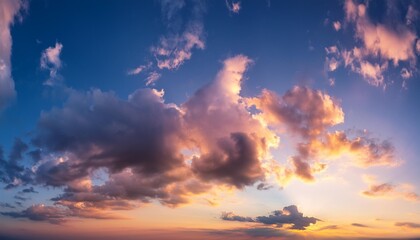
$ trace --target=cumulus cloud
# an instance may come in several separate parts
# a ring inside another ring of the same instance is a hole
[[[238,14],[241,9],[241,3],[240,1],[234,2],[236,1],[232,1],[226,0],[226,5],[229,11],[234,13]]]
[[[349,137],[343,132],[329,133],[328,129],[344,121],[344,114],[337,100],[324,92],[297,85],[282,96],[266,89],[258,97],[246,98],[241,95],[241,88],[252,60],[242,54],[226,59],[213,81],[199,89],[185,102],[179,105],[164,102],[164,91],[149,88],[136,90],[126,99],[119,98],[114,93],[93,89],[87,92],[70,90],[66,102],[61,107],[42,112],[31,140],[31,150],[20,140],[16,140],[8,160],[0,153],[1,181],[10,188],[31,184],[63,188],[62,194],[51,199],[58,208],[65,210],[65,217],[109,217],[106,212],[118,209],[132,209],[155,200],[166,206],[174,207],[189,203],[197,197],[223,189],[239,189],[254,185],[260,190],[268,189],[267,179],[273,176],[280,182],[285,182],[293,175],[309,180],[314,180],[313,174],[326,168],[326,164],[320,161],[352,151],[361,166],[386,165],[393,160],[394,147],[386,141],[375,140],[365,136]],[[285,134],[298,140],[295,154],[288,165],[279,165],[270,154],[271,150],[279,145],[279,134]],[[260,224],[276,218],[285,219],[287,210],[295,217],[302,217],[296,208],[290,207],[265,218],[255,218]],[[33,160],[31,167],[24,167],[19,163],[26,152]],[[294,222],[295,228],[303,228],[308,222],[302,223]],[[99,183],[94,179],[99,174],[105,179]],[[20,217],[29,217],[24,213],[15,213]],[[301,218],[313,222],[312,218]]]
[[[351,156],[355,164],[362,167],[367,167],[377,165],[394,166],[398,165],[399,161],[395,155],[395,148],[388,140],[381,141],[372,137],[366,132],[359,132],[352,134],[357,136],[350,136],[344,131],[327,132],[329,128],[343,122],[344,120],[344,113],[337,100],[325,93],[300,86],[295,86],[283,96],[279,96],[274,92],[267,90],[263,90],[261,95],[257,97],[247,99],[247,104],[254,106],[262,112],[257,116],[262,119],[270,126],[276,127],[281,132],[286,132],[291,135],[297,136],[301,139],[296,145],[297,155],[291,157],[290,161],[293,167],[295,174],[305,180],[310,181],[314,180],[313,173],[325,170],[326,164],[318,161],[323,160],[333,159],[347,155]],[[333,48],[328,51],[335,51]]]
[[[21,11],[27,7],[27,3],[23,1],[19,0],[5,0],[0,2],[0,69],[0,111],[4,109],[10,101],[14,98],[16,94],[15,90],[14,81],[12,77],[11,64],[12,42],[12,38],[10,29],[14,23],[16,18],[21,18]]]
[[[402,64],[407,65],[403,74],[401,74],[404,79],[411,78],[413,74],[406,74],[409,72],[415,72],[417,59],[415,46],[417,37],[413,25],[417,18],[417,12],[413,5],[407,5],[406,22],[400,20],[389,12],[387,18],[392,19],[392,21],[383,22],[374,20],[369,14],[368,8],[369,4],[357,3],[352,0],[347,0],[344,5],[345,17],[345,23],[354,29],[356,41],[354,46],[349,49],[343,49],[335,53],[327,52],[326,65],[329,66],[328,71],[335,71],[334,66],[344,63],[344,66],[352,71],[361,75],[370,85],[385,88],[388,83],[384,76],[385,72],[389,69],[389,62],[395,68],[401,68]],[[388,2],[388,9],[399,11],[391,2]],[[338,63],[336,64],[330,59],[335,59]],[[405,79],[402,84],[406,85]]]
[[[308,226],[312,224],[316,224],[316,222],[321,220],[316,218],[303,216],[303,213],[299,212],[295,205],[291,205],[283,208],[283,210],[277,210],[273,212],[268,216],[259,216],[255,218],[238,216],[231,212],[227,213],[222,213],[221,219],[228,221],[251,222],[260,223],[266,225],[275,225],[278,227],[283,227],[283,225],[291,225],[289,229],[305,230]]]
[[[60,57],[60,56],[63,46],[61,43],[57,42],[54,47],[49,47],[42,52],[40,60],[40,65],[41,69],[44,69],[49,71],[49,79],[47,79],[44,83],[44,85],[47,85],[52,86],[57,84],[61,80],[61,76],[57,73],[62,67],[62,63]]]

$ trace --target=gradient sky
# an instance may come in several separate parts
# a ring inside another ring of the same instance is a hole
[[[407,239],[420,237],[420,114],[419,107],[420,5],[419,1],[285,1],[217,0],[104,1],[0,0],[0,239],[333,239],[374,238]]]

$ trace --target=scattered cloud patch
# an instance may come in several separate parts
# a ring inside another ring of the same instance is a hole
[[[44,69],[49,71],[49,79],[47,79],[44,83],[44,85],[53,86],[57,84],[58,84],[61,79],[61,77],[58,73],[58,72],[62,67],[62,63],[60,57],[60,56],[63,46],[61,43],[57,42],[54,47],[49,47],[43,51],[41,57],[40,61],[40,65],[41,69]]]
[[[239,1],[234,1],[226,0],[226,5],[229,11],[234,13],[237,14],[238,14],[241,9],[241,2]]]

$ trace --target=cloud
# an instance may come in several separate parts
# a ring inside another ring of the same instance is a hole
[[[291,225],[290,229],[302,230],[306,230],[306,228],[311,224],[316,224],[317,221],[321,221],[319,219],[312,217],[305,217],[302,213],[298,211],[297,207],[295,205],[291,205],[283,208],[283,210],[277,210],[273,212],[268,216],[259,216],[255,218],[245,217],[239,216],[232,213],[223,213],[221,217],[222,220],[230,221],[249,222],[261,223],[265,225],[275,225],[282,228],[284,224]]]
[[[420,228],[420,224],[411,222],[396,222],[395,225],[396,226],[408,228]]]
[[[232,1],[226,0],[226,5],[229,11],[234,13],[237,14],[238,14],[241,9],[241,3],[240,1],[234,2],[236,1]]]
[[[341,23],[338,21],[336,21],[332,23],[333,28],[337,31],[339,31],[341,28]]]
[[[34,205],[20,212],[1,212],[2,215],[11,217],[16,218],[27,218],[34,221],[47,221],[53,224],[60,224],[66,221],[65,218],[67,215],[66,211],[58,207],[48,206],[46,206],[41,204],[39,205]]]
[[[61,43],[57,42],[54,47],[49,47],[43,51],[40,60],[40,65],[41,69],[44,69],[49,71],[49,79],[47,79],[44,83],[44,85],[47,85],[52,86],[57,84],[59,83],[57,82],[61,80],[61,76],[57,73],[62,67],[62,63],[60,57],[60,56],[63,46]]]
[[[8,203],[6,203],[0,202],[0,208],[12,208],[12,209],[16,208],[16,207]]]
[[[240,93],[243,76],[251,60],[243,55],[238,55],[224,61],[223,67],[213,82],[200,89],[186,102],[180,106],[165,103],[163,98],[164,92],[153,89],[139,89],[129,96],[127,100],[118,99],[115,94],[93,89],[87,92],[69,91],[68,99],[62,108],[54,108],[50,111],[41,113],[36,132],[32,140],[33,146],[42,151],[31,169],[30,180],[21,181],[22,174],[13,176],[20,181],[13,186],[29,182],[37,184],[64,188],[64,193],[52,199],[56,205],[68,209],[75,209],[82,204],[87,209],[131,209],[136,206],[130,202],[146,203],[156,200],[167,206],[173,207],[190,202],[193,196],[210,192],[216,185],[243,188],[266,178],[262,164],[270,148],[279,143],[276,135],[251,116],[241,99]],[[101,185],[92,185],[92,177],[98,170],[103,170],[107,180]],[[186,149],[195,153],[189,157],[181,152]],[[84,215],[71,212],[79,217]],[[5,182],[13,182],[9,177]]]
[[[343,111],[335,99],[325,93],[302,86],[295,86],[281,97],[274,92],[265,89],[259,97],[253,98],[248,101],[250,105],[255,105],[257,109],[261,110],[263,118],[270,124],[277,126],[286,126],[291,133],[304,138],[312,138],[317,136],[323,132],[329,127],[342,123],[344,120],[344,115]]]
[[[417,37],[413,25],[417,18],[417,12],[412,5],[408,5],[406,11],[406,22],[399,20],[393,12],[400,14],[400,10],[391,2],[387,2],[388,6],[388,11],[383,19],[393,19],[386,22],[377,21],[371,18],[368,8],[370,5],[362,3],[358,4],[352,0],[346,0],[344,5],[345,17],[345,24],[354,28],[355,45],[349,49],[344,49],[334,53],[327,52],[326,64],[334,66],[343,62],[345,67],[356,73],[360,74],[368,83],[373,86],[386,88],[388,84],[384,76],[389,67],[390,62],[394,68],[399,68],[402,64],[406,65],[404,73],[415,72],[417,59],[415,46]],[[402,78],[407,79],[413,76],[405,73]],[[327,71],[333,71],[337,68],[331,67]],[[335,59],[338,63],[331,63],[331,59]],[[406,81],[402,82],[406,87]]]
[[[11,60],[12,42],[12,38],[10,29],[13,24],[16,18],[22,18],[22,10],[27,9],[27,2],[19,0],[5,0],[0,2],[0,33],[1,31],[0,40],[0,111],[4,109],[8,104],[16,95],[14,81],[12,77],[11,68]]]
[[[400,185],[389,183],[376,183],[376,178],[373,176],[364,176],[365,182],[369,183],[369,187],[368,190],[363,191],[362,194],[368,197],[376,198],[380,197],[391,198],[400,198],[404,199],[408,201],[420,201],[420,196],[412,190],[414,188],[408,184],[398,184]]]
[[[351,225],[357,227],[366,228],[370,227],[364,224],[356,223],[352,223]]]
[[[328,132],[329,128],[344,122],[344,113],[338,101],[333,98],[328,94],[302,86],[295,86],[281,97],[269,90],[263,90],[261,95],[253,98],[246,99],[246,103],[250,106],[255,106],[260,112],[257,116],[270,126],[275,127],[280,133],[285,132],[290,135],[299,137],[296,147],[297,154],[291,157],[289,161],[293,167],[294,174],[304,180],[309,181],[315,180],[313,174],[321,171],[326,168],[326,164],[319,161],[324,160],[335,159],[344,156],[351,156],[355,164],[362,167],[366,167],[378,165],[389,166],[396,166],[399,162],[395,155],[395,149],[391,142],[386,140],[382,141],[371,137],[368,132],[354,132],[350,134],[343,131]],[[336,49],[333,47],[326,49],[334,53]]]
[[[138,67],[128,71],[127,74],[130,75],[135,75],[139,74],[145,70],[147,68],[146,65],[142,65],[138,66]]]
[[[161,37],[158,45],[152,47],[151,51],[156,60],[156,64],[159,69],[164,69],[173,70],[179,68],[185,61],[190,59],[192,55],[192,51],[195,49],[204,49],[205,45],[202,19],[205,9],[204,3],[200,2],[188,2],[190,10],[187,22],[186,22],[184,27],[175,26],[169,23],[174,22],[174,18],[178,18],[179,11],[185,7],[187,3],[183,1],[162,1],[162,13],[168,22],[168,29],[169,33],[166,35]]]
[[[0,182],[6,183],[5,189],[12,188],[19,185],[23,183],[28,183],[32,181],[33,174],[30,169],[26,168],[20,163],[23,158],[23,154],[28,150],[28,145],[21,140],[20,138],[16,138],[9,155],[8,161],[4,156],[3,150],[0,146]]]
[[[223,220],[230,221],[249,222],[255,222],[255,220],[253,218],[249,217],[244,217],[236,215],[232,212],[223,212],[221,216],[222,221]]]
[[[268,190],[272,188],[274,186],[268,185],[265,183],[261,183],[257,185],[257,189],[260,190]]]
[[[259,96],[246,98],[241,95],[242,84],[246,79],[246,71],[254,61],[243,55],[239,55],[226,59],[213,81],[199,89],[182,104],[165,103],[164,91],[148,88],[136,90],[124,100],[112,93],[94,89],[83,91],[68,90],[68,98],[62,106],[42,112],[32,136],[30,149],[22,147],[23,143],[17,140],[11,157],[7,160],[0,153],[0,180],[10,188],[20,186],[45,186],[60,187],[62,193],[51,199],[55,206],[65,210],[67,217],[110,217],[107,212],[119,209],[132,209],[147,203],[156,201],[166,206],[175,207],[192,202],[197,197],[215,193],[221,189],[240,189],[255,185],[258,190],[268,189],[270,185],[265,184],[273,177],[283,184],[294,175],[307,180],[314,180],[314,174],[326,168],[325,160],[351,153],[361,166],[386,165],[394,159],[394,148],[390,143],[365,136],[350,137],[344,132],[328,132],[328,128],[344,122],[344,113],[337,100],[324,92],[297,85],[282,96],[265,89]],[[272,158],[271,150],[279,146],[279,134],[296,139],[295,152],[288,165],[281,165]],[[262,223],[272,218],[287,219],[285,211],[291,212],[294,218],[301,217],[303,222],[294,222],[294,228],[301,228],[315,220],[301,216],[297,209],[290,207],[265,218],[255,219]],[[35,160],[24,166],[19,162],[26,152]],[[102,177],[103,181],[94,181],[97,175]]]
[[[146,80],[146,86],[152,85],[161,77],[164,70],[176,70],[192,57],[194,50],[203,50],[205,47],[205,34],[203,20],[203,16],[206,10],[206,4],[204,1],[184,0],[160,0],[162,21],[166,28],[166,33],[160,36],[158,43],[150,47],[150,53],[154,60],[148,60],[146,64],[141,65],[127,72],[128,75],[137,75],[144,72],[147,75]]]
[[[146,79],[146,86],[151,85],[153,85],[161,76],[162,75],[155,71],[152,72],[151,71]]]
[[[23,189],[21,192],[24,193],[38,193],[32,186],[31,187]]]

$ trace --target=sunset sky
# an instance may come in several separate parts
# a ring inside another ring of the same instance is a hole
[[[185,0],[90,0],[62,1],[46,0],[0,0],[0,239],[148,239],[155,240],[221,239],[420,239],[420,16],[420,1],[363,1]]]

